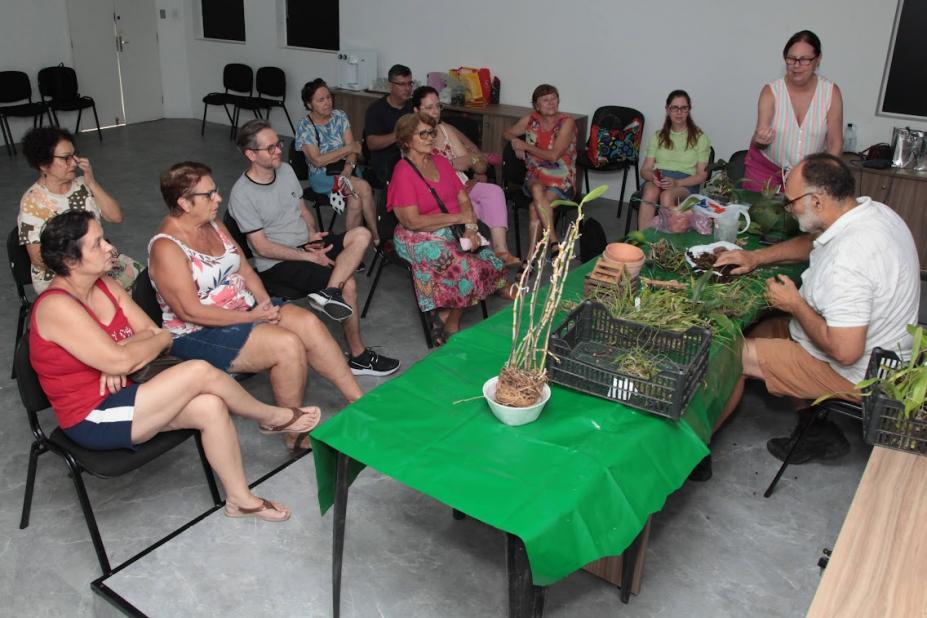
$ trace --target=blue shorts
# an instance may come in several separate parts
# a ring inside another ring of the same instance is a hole
[[[205,360],[220,370],[228,372],[233,362],[237,357],[245,344],[253,329],[255,323],[246,323],[222,327],[205,327],[196,332],[181,336],[174,339],[170,354],[184,360]],[[279,299],[273,298],[273,304],[279,306],[285,303]]]
[[[136,450],[131,440],[131,431],[138,384],[132,384],[105,398],[82,422],[63,430],[71,440],[84,448],[92,450],[112,450],[120,448]]]
[[[314,192],[325,195],[329,194],[333,190],[335,176],[330,176],[323,172],[324,173],[319,173],[311,174],[309,178],[309,183],[310,187]]]
[[[684,172],[665,170],[660,170],[662,176],[678,180],[689,178],[691,175]],[[697,185],[693,186],[680,187],[688,190],[690,195],[698,192],[700,186]],[[648,180],[646,184],[651,184]]]

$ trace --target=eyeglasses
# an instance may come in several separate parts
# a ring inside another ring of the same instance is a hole
[[[812,63],[818,56],[806,57],[802,57],[786,56],[785,61],[787,65],[793,65],[797,64],[800,66],[806,66]]]
[[[205,192],[193,192],[187,194],[189,198],[193,198],[198,196],[202,196],[207,198],[209,200],[213,200],[219,193],[219,191],[216,187],[210,190]]]
[[[250,150],[255,151],[265,151],[269,153],[273,153],[274,151],[278,151],[282,152],[283,148],[283,141],[279,141],[262,148],[250,148]]]
[[[391,84],[393,84],[400,87],[411,87],[412,83],[413,83],[412,80],[406,81],[397,81],[389,80]]]
[[[678,106],[672,105],[668,107],[669,111],[673,113],[687,113],[691,110],[690,106]]]
[[[793,199],[786,201],[783,205],[784,211],[791,213],[793,208],[794,204],[799,201],[806,197],[814,195],[814,192],[807,192]]]
[[[77,160],[79,156],[79,152],[75,151],[69,154],[63,155],[52,155],[54,159],[59,159],[67,163],[72,159]]]
[[[424,140],[429,139],[435,139],[437,135],[437,130],[433,129],[428,130],[423,130],[416,133],[420,139]]]

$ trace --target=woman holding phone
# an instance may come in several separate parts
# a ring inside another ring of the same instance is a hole
[[[707,167],[710,150],[710,141],[707,136],[694,122],[691,116],[691,99],[684,90],[673,90],[666,99],[666,114],[663,127],[655,133],[647,148],[640,175],[647,181],[644,187],[639,212],[639,230],[649,227],[656,213],[654,203],[666,208],[674,208],[697,189],[708,177]]]

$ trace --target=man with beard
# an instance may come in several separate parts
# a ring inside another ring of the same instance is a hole
[[[905,326],[917,323],[920,292],[918,253],[911,233],[904,221],[890,208],[867,197],[856,198],[853,175],[842,159],[822,153],[808,156],[791,172],[784,186],[785,210],[797,219],[803,235],[757,251],[728,251],[717,258],[716,265],[737,265],[732,274],[745,274],[765,264],[809,261],[800,291],[791,279],[780,275],[767,280],[766,299],[770,306],[788,315],[766,319],[749,332],[742,348],[743,377],[763,380],[770,393],[799,400],[798,408],[806,408],[806,402],[831,393],[850,398],[855,383],[863,379],[872,349],[878,347],[910,355],[912,340]],[[833,459],[848,453],[849,444],[838,427],[828,420],[818,420],[789,461],[797,464],[819,459]],[[783,461],[806,420],[801,418],[793,436],[770,439],[767,443],[768,451]],[[743,392],[742,378],[717,426],[734,410]]]

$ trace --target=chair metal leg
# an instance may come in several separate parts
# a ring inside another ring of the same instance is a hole
[[[96,108],[94,103],[92,103],[91,107],[94,117],[98,134],[99,141],[101,142],[103,141],[103,137],[98,116]]]
[[[194,437],[201,464],[202,464],[214,506],[219,506],[222,502],[218,489],[213,471],[209,463],[202,443],[201,435],[198,431]]]
[[[330,219],[328,228],[330,232],[333,228],[333,225],[338,214],[333,208],[333,210],[332,215]]]
[[[207,117],[208,104],[204,103],[204,112],[202,121],[201,126],[201,136],[204,136],[205,129],[206,115]]]
[[[0,116],[0,131],[2,131],[3,137],[8,154],[8,156],[13,156],[15,153],[15,145],[13,141],[11,130],[8,124],[8,118],[5,116]]]
[[[481,310],[483,319],[489,318],[488,317],[488,313],[487,306],[485,300],[481,300],[480,304],[481,306]]]
[[[509,618],[534,618],[542,616],[544,601],[544,588],[533,584],[532,576],[524,543],[516,536],[506,532],[506,563],[508,576]]]
[[[349,487],[348,482],[349,469],[351,460],[347,455],[339,452],[336,459],[336,478],[333,525],[332,573],[333,617],[338,618],[340,614],[341,580],[346,520],[346,511],[348,492]]]
[[[366,275],[369,279],[373,272],[382,256],[382,249],[379,245],[375,249],[374,256],[371,262],[370,267],[367,271]]]
[[[79,129],[81,121],[82,115],[82,109],[79,108],[77,111],[78,111],[77,120],[75,129],[74,134],[75,136],[79,135],[80,130]]]
[[[85,520],[103,575],[108,575],[112,571],[88,496],[86,490],[79,465],[72,459],[70,455],[65,456],[70,471],[70,475],[74,484]]]
[[[585,188],[587,193],[591,190],[588,171],[589,171],[588,167],[583,167],[584,174]]]
[[[789,465],[790,461],[795,450],[803,441],[808,430],[826,408],[818,407],[811,416],[810,418],[801,429],[797,438],[790,449],[772,481],[764,493],[765,498],[770,498],[780,479]]]
[[[287,110],[285,105],[280,105],[280,106],[283,110],[285,114],[292,132],[295,136],[295,128],[293,124],[290,116]],[[269,118],[269,114],[270,108],[268,108],[268,116]]]
[[[387,261],[385,256],[383,256],[379,264],[376,275],[373,281],[369,291],[361,314],[361,318],[366,317],[373,296],[379,282],[382,271]]]
[[[25,529],[29,524],[36,472],[38,457],[47,450],[36,441],[31,444],[27,473],[27,477],[21,516],[20,529]]]
[[[325,232],[324,224],[323,220],[321,216],[321,211],[320,206],[317,202],[313,202],[313,205],[316,212],[316,219],[320,229],[318,230],[321,232]]]
[[[619,207],[617,217],[620,218],[621,210],[625,193],[626,188],[626,184],[628,172],[628,167],[626,166],[623,170],[622,181],[620,193],[619,198]]]

